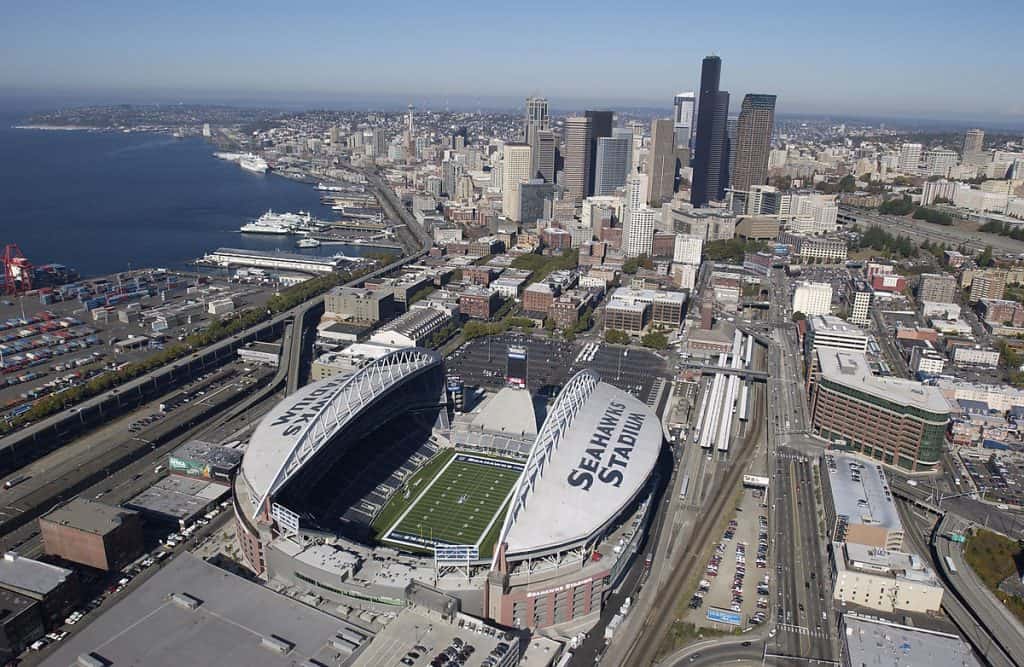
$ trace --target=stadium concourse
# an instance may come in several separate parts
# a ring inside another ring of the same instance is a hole
[[[412,600],[432,599],[442,614],[462,612],[512,627],[584,629],[598,620],[605,593],[616,586],[639,550],[651,514],[652,475],[664,444],[660,421],[648,406],[585,369],[573,376],[550,404],[522,389],[504,388],[464,414],[454,412],[442,358],[428,349],[408,348],[383,356],[355,372],[309,384],[277,405],[256,427],[235,482],[235,515],[239,542],[247,564],[257,574],[280,586],[314,594],[337,604],[378,613],[397,610]]]

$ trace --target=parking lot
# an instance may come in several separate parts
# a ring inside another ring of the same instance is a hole
[[[1009,506],[1024,506],[1024,457],[1015,453],[994,452],[990,450],[982,450],[975,452],[962,448],[960,452],[962,461],[982,499]],[[961,486],[965,492],[968,488],[962,479]]]
[[[204,277],[155,271],[136,271],[116,276],[81,281],[40,293],[0,299],[0,417],[10,419],[28,411],[36,400],[81,384],[98,375],[114,370],[124,364],[140,360],[162,349],[167,344],[206,326],[214,316],[210,310],[224,312],[265,303],[271,294],[269,288],[227,282],[224,278]]]
[[[575,373],[586,368],[594,369],[603,380],[636,396],[639,400],[652,404],[662,380],[669,378],[665,359],[650,350],[595,342],[582,344],[553,340],[539,334],[535,336],[509,333],[469,341],[446,359],[448,373],[462,377],[466,385],[489,388],[499,388],[505,385],[507,351],[510,346],[525,347],[527,351],[528,387],[531,392],[550,394],[563,385]]]
[[[769,609],[771,579],[768,567],[769,549],[767,511],[762,505],[764,491],[757,489],[744,489],[739,509],[734,519],[730,520],[704,570],[698,589],[690,600],[688,620],[698,626],[723,629],[723,625],[707,620],[707,608],[716,608],[740,615],[742,627],[766,622]]]

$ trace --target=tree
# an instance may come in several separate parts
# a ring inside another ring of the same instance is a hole
[[[646,347],[659,350],[665,350],[668,346],[668,340],[666,335],[660,330],[656,330],[645,334],[641,339],[641,344]]]
[[[608,329],[605,333],[605,341],[610,344],[616,344],[627,345],[630,341],[630,336],[623,331],[614,329]]]
[[[991,246],[986,246],[977,261],[979,266],[984,267],[990,266],[994,263],[993,254],[993,250]]]
[[[793,311],[791,318],[793,322],[803,321],[807,319],[806,315],[800,311]]]

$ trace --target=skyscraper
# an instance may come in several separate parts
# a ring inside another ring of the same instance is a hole
[[[747,192],[751,186],[764,184],[767,180],[770,143],[773,130],[776,96],[763,94],[747,94],[743,100],[738,121],[736,143],[730,148],[734,156],[734,168],[731,174],[731,188]]]
[[[624,186],[630,169],[632,150],[632,133],[627,129],[616,128],[611,137],[601,137],[597,139],[596,147],[595,172],[595,186],[593,194],[598,195],[613,195],[616,189]]]
[[[649,189],[647,196],[647,200],[650,206],[655,207],[661,206],[665,202],[671,200],[674,190],[677,163],[676,144],[678,137],[675,133],[674,121],[667,119],[657,119],[652,122],[651,137],[651,153],[648,161]]]
[[[503,161],[503,179],[502,194],[503,198],[502,213],[507,217],[517,222],[521,220],[521,210],[520,185],[531,179],[531,149],[529,145],[524,143],[511,143],[504,146]]]
[[[587,183],[586,196],[594,194],[597,140],[602,137],[612,137],[613,111],[586,110],[585,115],[590,121],[590,157],[587,170]]]
[[[729,92],[719,91],[721,67],[721,59],[716,56],[709,56],[703,59],[697,118],[696,136],[693,165],[693,180],[691,196],[691,203],[696,207],[704,206],[709,201],[723,199],[728,169],[727,124]]]
[[[623,211],[623,232],[621,249],[626,256],[634,257],[643,254],[650,254],[653,238],[654,220],[655,210],[648,208],[645,204],[648,188],[648,175],[641,173],[633,173],[627,178],[626,189]]]
[[[553,182],[554,168],[554,152],[553,137],[550,133],[550,122],[547,99],[531,96],[526,99],[526,111],[524,127],[524,141],[531,147],[533,164],[531,178],[535,177],[539,173],[546,174],[542,177],[549,182]],[[542,151],[541,144],[541,132],[548,132],[551,143],[549,150],[546,145]],[[550,156],[550,160],[543,159]]]
[[[564,126],[565,130],[565,149],[563,173],[567,199],[580,203],[588,194],[588,167],[591,162],[591,121],[589,117],[574,116],[566,118]]]
[[[537,130],[535,141],[531,148],[533,152],[533,175],[541,178],[547,183],[554,183],[555,177],[556,144],[554,132],[549,129]]]
[[[923,148],[921,143],[901,143],[898,165],[898,168],[901,173],[909,175],[917,175],[920,171],[920,166]]]
[[[979,157],[983,152],[984,136],[984,131],[980,129],[970,129],[966,132],[963,147],[963,163],[973,165],[978,163]]]
[[[692,90],[675,95],[673,105],[673,124],[676,147],[690,149],[695,117],[695,94]]]

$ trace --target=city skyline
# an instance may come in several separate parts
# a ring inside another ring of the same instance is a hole
[[[0,77],[0,91],[8,106],[31,106],[36,99],[64,100],[68,103],[174,101],[310,106],[388,99],[437,106],[456,99],[454,106],[513,106],[507,102],[533,94],[546,95],[554,108],[605,105],[669,106],[676,92],[697,88],[700,58],[714,51],[731,64],[721,86],[737,94],[767,90],[779,96],[779,113],[844,113],[1024,121],[1024,94],[1014,85],[1012,61],[980,46],[1012,37],[1015,7],[999,7],[1000,21],[991,21],[995,7],[983,3],[965,16],[940,7],[884,6],[888,22],[877,24],[870,6],[839,22],[831,12],[803,13],[796,22],[752,4],[737,8],[734,19],[723,25],[709,8],[651,9],[661,20],[634,28],[615,20],[620,8],[599,4],[574,19],[574,31],[557,30],[557,19],[525,30],[521,20],[483,7],[474,12],[446,12],[444,7],[390,6],[387,12],[365,8],[339,15],[327,6],[311,5],[300,11],[231,7],[170,14],[115,1],[100,8],[65,7],[50,13],[40,6],[8,8],[0,51],[10,65]],[[612,21],[623,31],[623,43],[641,44],[640,48],[593,50],[587,38]],[[954,80],[969,80],[989,91],[982,99],[948,85]],[[968,60],[959,58],[957,49],[937,50],[924,45],[953,40],[965,49],[975,45]],[[484,64],[496,57],[512,58],[517,67],[497,71]],[[783,29],[808,35],[804,40],[779,40]],[[436,39],[448,33],[467,36],[460,40]],[[692,38],[678,39],[683,24]]]

